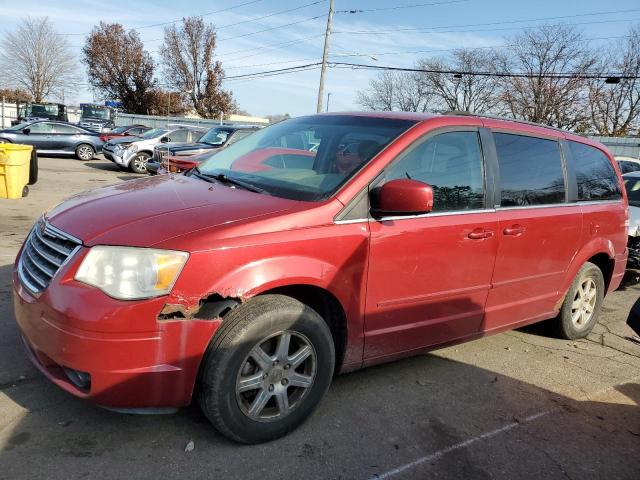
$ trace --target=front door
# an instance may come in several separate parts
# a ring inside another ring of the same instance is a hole
[[[479,331],[483,318],[485,304],[490,287],[498,243],[498,222],[493,211],[486,209],[485,171],[478,130],[473,128],[429,134],[406,151],[386,169],[382,182],[397,178],[409,178],[422,181],[432,186],[434,193],[434,209],[428,214],[410,217],[384,218],[370,221],[371,238],[368,281],[366,298],[365,361],[385,357],[469,336]]]
[[[29,134],[24,135],[25,143],[33,146],[36,150],[41,151],[52,150],[54,142],[53,137],[54,128],[52,123],[48,122],[37,122],[29,125]]]
[[[487,331],[525,321],[546,318],[553,313],[561,294],[560,289],[568,268],[577,251],[582,227],[582,214],[578,205],[567,203],[564,170],[557,140],[506,133],[494,133],[499,169],[501,197],[498,215],[500,222],[499,235],[500,242],[493,279],[493,286],[487,302],[485,323],[482,329]]]

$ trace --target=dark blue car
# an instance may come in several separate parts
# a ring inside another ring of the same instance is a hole
[[[104,142],[100,139],[99,134],[70,123],[57,121],[39,120],[19,124],[7,129],[0,130],[0,144],[5,142],[32,145],[39,154],[63,154],[74,155],[81,160],[91,160],[95,154],[101,152]]]

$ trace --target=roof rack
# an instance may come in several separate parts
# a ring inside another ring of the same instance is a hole
[[[446,111],[442,113],[443,115],[466,116],[472,116],[496,120],[519,123],[553,130],[563,132],[567,131],[560,128],[539,123],[530,121],[511,118],[488,114],[476,113],[466,111],[452,110],[450,111]]]

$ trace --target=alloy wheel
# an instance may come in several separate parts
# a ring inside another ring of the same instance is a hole
[[[91,147],[85,145],[78,147],[78,156],[83,160],[88,160],[92,158],[93,156],[93,151]]]
[[[316,373],[317,358],[315,350],[309,339],[300,333],[291,331],[284,331],[268,337],[253,347],[243,362],[236,380],[236,397],[241,411],[252,420],[261,421],[272,421],[279,420],[290,413],[301,403],[312,387]]]
[[[134,158],[133,163],[134,161],[135,170],[140,172],[143,173],[147,171],[147,166],[148,158],[144,156],[140,155],[138,155]]]
[[[571,308],[571,319],[574,325],[578,328],[583,328],[588,324],[592,317],[595,309],[597,297],[597,287],[595,281],[591,278],[586,278],[581,282],[576,291]]]

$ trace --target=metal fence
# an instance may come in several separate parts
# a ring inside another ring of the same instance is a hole
[[[141,124],[153,128],[160,128],[164,127],[168,124],[180,124],[210,128],[221,124],[220,120],[194,118],[180,117],[153,116],[147,115],[131,114],[119,113],[115,122],[117,126],[125,126],[135,124]],[[227,125],[239,124],[246,125],[257,125],[264,126],[263,122],[241,121],[236,121],[224,120],[223,123]]]
[[[640,159],[640,137],[617,137],[595,136],[591,136],[591,138],[604,144],[614,156],[626,156],[638,159]]]

